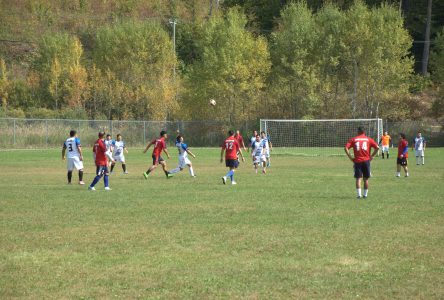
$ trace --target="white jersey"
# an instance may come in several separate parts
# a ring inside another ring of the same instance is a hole
[[[252,150],[253,156],[262,156],[264,154],[263,151],[264,147],[262,141],[256,141],[256,139],[252,145]]]
[[[112,144],[114,149],[113,150],[113,156],[119,156],[123,155],[123,150],[124,152],[125,145],[124,141],[113,141]]]
[[[186,151],[188,148],[187,144],[179,142],[176,142],[175,146],[177,147],[179,156],[179,160],[181,158],[186,158],[188,155],[187,151]]]
[[[264,138],[260,141],[263,143],[263,147],[265,148],[266,153],[269,153],[270,148],[269,147],[269,142],[268,137]]]
[[[107,151],[111,151],[110,150],[114,142],[113,140],[106,140],[104,141]]]
[[[69,137],[64,143],[64,148],[67,149],[67,158],[78,158],[80,157],[80,153],[78,149],[79,146],[81,146],[80,141],[80,139],[76,137]]]
[[[422,151],[424,148],[424,146],[426,142],[424,138],[422,137],[416,137],[414,140],[414,149],[418,151]]]

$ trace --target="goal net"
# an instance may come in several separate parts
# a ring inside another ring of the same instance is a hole
[[[268,134],[273,147],[277,147],[277,153],[298,155],[317,156],[330,156],[345,155],[343,148],[349,139],[357,135],[357,128],[362,127],[365,131],[367,136],[372,137],[378,144],[383,132],[383,124],[382,119],[371,119],[315,120],[280,120],[260,119],[260,125],[261,131],[265,131]]]

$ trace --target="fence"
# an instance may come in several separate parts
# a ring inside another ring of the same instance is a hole
[[[142,147],[153,138],[158,136],[161,130],[167,130],[171,137],[175,137],[178,129],[185,137],[187,142],[194,147],[216,147],[220,145],[229,129],[239,129],[245,137],[249,135],[253,129],[259,129],[259,122],[249,121],[242,124],[234,125],[222,122],[212,121],[113,121],[87,120],[28,119],[0,118],[0,149],[43,148],[60,147],[69,134],[69,131],[73,129],[77,131],[84,146],[91,146],[97,138],[97,133],[102,130],[115,136],[117,133],[121,133],[126,143],[134,147]],[[410,142],[416,134],[420,129],[428,142],[428,146],[437,147],[444,147],[444,123],[435,122],[407,121],[403,122],[384,122],[384,130],[387,130],[396,144],[398,134],[402,132],[407,135]],[[355,134],[351,131],[350,135]]]
[[[245,134],[251,130],[250,126],[255,127],[255,122],[248,122],[235,126],[226,123],[214,121],[121,121],[95,120],[72,120],[50,119],[28,119],[0,118],[0,149],[21,148],[47,148],[60,147],[68,136],[70,130],[76,130],[84,146],[91,146],[97,138],[97,134],[100,130],[113,135],[120,133],[127,144],[136,147],[143,146],[152,139],[159,136],[160,130],[167,130],[171,137],[175,137],[178,131],[185,136],[187,142],[194,147],[215,147],[220,145],[226,136],[227,132],[230,128],[238,129]],[[170,142],[175,139],[169,138]]]

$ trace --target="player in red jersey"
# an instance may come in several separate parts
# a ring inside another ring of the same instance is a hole
[[[226,184],[227,178],[230,177],[232,185],[235,185],[236,183],[234,180],[234,170],[238,167],[239,163],[238,158],[238,152],[244,161],[245,161],[244,157],[237,141],[232,130],[229,130],[229,137],[225,139],[225,140],[222,146],[220,161],[222,164],[223,160],[224,154],[225,151],[225,159],[226,165],[229,169],[228,173],[222,177],[223,184]]]
[[[153,153],[152,154],[153,164],[147,171],[143,173],[143,174],[146,180],[147,179],[149,175],[153,170],[157,168],[158,164],[161,164],[164,172],[167,178],[169,178],[173,176],[172,174],[169,174],[167,168],[165,160],[163,159],[161,155],[162,151],[166,154],[169,159],[171,157],[170,156],[167,150],[165,141],[167,138],[167,132],[165,131],[161,131],[160,133],[160,137],[157,139],[153,139],[147,146],[143,152],[144,153],[146,153],[149,148],[153,145],[154,145]]]
[[[401,133],[399,136],[398,149],[397,166],[397,170],[396,177],[400,177],[401,165],[405,172],[405,177],[409,177],[408,166],[407,168],[408,162],[408,143],[406,139],[405,133]]]
[[[236,139],[238,143],[240,148],[242,148],[245,152],[247,149],[245,145],[244,140],[239,130],[237,130],[234,136]]]
[[[344,149],[348,157],[354,164],[354,176],[356,179],[357,199],[361,198],[361,179],[364,178],[364,192],[363,197],[367,198],[368,194],[369,182],[368,182],[371,175],[370,164],[371,159],[378,153],[379,147],[377,143],[371,138],[366,136],[364,131],[360,126],[358,129],[358,136],[350,139],[346,144]],[[349,149],[353,147],[354,156],[351,156]],[[370,154],[370,149],[374,147],[374,151]]]
[[[94,187],[99,181],[103,175],[104,179],[105,190],[111,190],[109,186],[108,160],[106,154],[107,148],[105,144],[104,138],[105,136],[105,132],[98,132],[98,139],[95,143],[93,147],[93,152],[95,157],[96,171],[96,176],[93,181],[90,185],[88,189],[94,191],[96,191]]]

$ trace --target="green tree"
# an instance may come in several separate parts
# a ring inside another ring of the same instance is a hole
[[[10,86],[10,82],[8,79],[7,74],[7,70],[5,61],[1,58],[0,59],[0,99],[3,110],[6,110],[8,105],[8,99]]]
[[[245,28],[247,20],[244,14],[237,9],[229,9],[225,16],[214,16],[203,26],[200,40],[196,43],[200,59],[193,64],[190,73],[186,79],[187,92],[184,98],[183,107],[189,111],[193,118],[228,120],[235,122],[258,115],[261,109],[260,104],[260,96],[265,86],[265,81],[268,75],[271,64],[266,40],[261,37],[256,38],[249,32]],[[213,98],[218,102],[216,107],[208,109],[208,101]]]
[[[433,50],[431,54],[430,61],[432,72],[432,77],[435,82],[439,84],[444,84],[444,26],[441,31],[442,32],[439,32],[434,40],[434,46]]]

